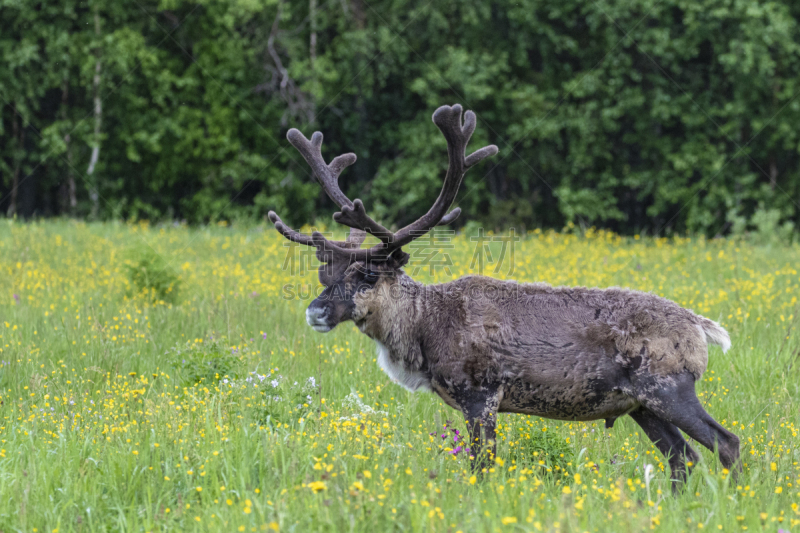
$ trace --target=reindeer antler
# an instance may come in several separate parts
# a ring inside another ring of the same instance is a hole
[[[466,171],[485,158],[497,154],[498,148],[494,145],[487,145],[465,158],[466,147],[476,127],[476,115],[471,111],[466,111],[463,126],[461,122],[462,107],[457,104],[453,106],[441,106],[433,113],[433,121],[444,135],[447,143],[449,165],[442,189],[436,201],[426,214],[393,235],[389,253],[423,235],[436,226],[450,223],[460,215],[459,207],[447,215],[447,210],[454,200]]]
[[[337,156],[330,164],[326,164],[321,154],[323,136],[319,131],[313,134],[310,141],[297,129],[290,129],[286,136],[312,168],[317,179],[325,192],[342,209],[333,216],[335,221],[352,228],[346,241],[330,241],[317,231],[309,237],[286,226],[274,212],[270,211],[269,216],[278,231],[291,241],[317,248],[317,256],[320,261],[331,262],[336,257],[348,257],[349,261],[384,260],[403,246],[422,236],[436,226],[448,224],[455,220],[461,212],[459,207],[447,214],[447,210],[454,200],[466,171],[485,158],[498,153],[498,148],[493,145],[485,146],[465,158],[466,147],[476,126],[476,116],[471,110],[465,113],[463,125],[461,119],[462,109],[460,105],[439,107],[433,114],[433,121],[439,128],[447,142],[449,166],[439,197],[425,215],[394,234],[367,215],[363,202],[359,199],[352,201],[343,194],[338,184],[338,175],[357,160],[355,154],[350,153]],[[382,242],[368,249],[359,248],[367,233],[376,237]]]
[[[321,148],[323,137],[322,132],[315,132],[310,141],[297,129],[291,128],[287,134],[287,138],[290,142],[301,154],[313,170],[314,174],[326,193],[340,208],[354,205],[342,192],[338,185],[338,177],[344,169],[353,164],[357,158],[355,154],[349,153],[337,156],[330,164],[326,164],[321,154]],[[291,241],[310,246],[316,246],[313,236],[305,235],[287,226],[274,211],[269,211],[269,217],[279,232]],[[347,249],[358,248],[363,242],[366,236],[364,231],[354,228],[348,236],[346,241],[326,241]]]

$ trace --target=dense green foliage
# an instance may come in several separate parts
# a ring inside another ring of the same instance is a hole
[[[781,228],[787,235],[800,219],[800,140],[796,126],[800,117],[800,4],[788,0],[757,2],[742,0],[467,0],[443,3],[402,0],[193,0],[62,0],[58,2],[0,1],[0,208],[8,214],[93,216],[103,218],[180,218],[194,222],[238,218],[258,219],[273,208],[294,224],[328,218],[333,206],[315,186],[303,161],[283,137],[289,126],[326,133],[326,156],[353,150],[360,161],[343,175],[344,190],[365,200],[375,216],[400,225],[421,214],[436,197],[446,162],[443,139],[430,121],[431,112],[442,103],[461,103],[478,113],[479,125],[474,144],[494,142],[501,153],[469,174],[457,201],[471,218],[492,226],[559,227],[568,222],[605,226],[619,231],[740,232],[757,227]]]

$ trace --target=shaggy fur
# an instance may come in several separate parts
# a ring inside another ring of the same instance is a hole
[[[410,390],[432,390],[449,405],[465,414],[476,441],[472,450],[480,449],[480,433],[492,440],[497,412],[521,413],[563,420],[604,420],[610,428],[616,418],[629,413],[670,459],[677,480],[686,476],[686,462],[696,462],[697,455],[681,436],[675,425],[707,447],[718,448],[723,465],[729,469],[738,461],[738,439],[714,421],[703,409],[694,393],[694,384],[707,367],[708,343],[730,347],[728,335],[718,324],[656,295],[617,288],[605,289],[554,287],[541,283],[524,284],[478,276],[467,276],[446,284],[423,286],[406,275],[397,263],[354,263],[309,306],[309,312],[322,317],[327,329],[343,321],[352,319],[360,331],[377,341],[380,364],[392,380]]]

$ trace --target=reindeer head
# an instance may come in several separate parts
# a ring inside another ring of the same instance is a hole
[[[335,221],[351,228],[346,241],[330,241],[317,231],[307,236],[286,226],[273,211],[268,214],[278,231],[289,240],[316,248],[316,256],[322,264],[319,268],[319,280],[327,288],[309,306],[306,314],[309,325],[318,331],[326,332],[345,320],[354,320],[363,330],[373,311],[374,292],[385,289],[403,275],[402,270],[410,256],[402,250],[403,246],[424,235],[436,226],[449,224],[460,215],[459,207],[448,213],[466,171],[483,159],[497,153],[497,146],[489,145],[465,157],[466,146],[476,126],[475,113],[466,111],[463,124],[461,119],[462,109],[460,105],[439,107],[433,114],[433,121],[444,135],[447,142],[449,165],[439,197],[427,213],[414,222],[394,233],[368,216],[361,200],[352,201],[343,194],[338,184],[338,175],[357,160],[353,153],[339,155],[328,165],[321,156],[322,134],[316,131],[309,142],[297,128],[289,130],[287,138],[312,168],[321,187],[342,210],[332,215]],[[369,248],[360,248],[368,232],[381,242]]]

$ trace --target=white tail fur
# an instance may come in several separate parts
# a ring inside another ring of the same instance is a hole
[[[721,326],[718,323],[708,319],[704,319],[701,329],[706,338],[707,342],[706,343],[720,345],[724,353],[732,346],[728,332]]]

